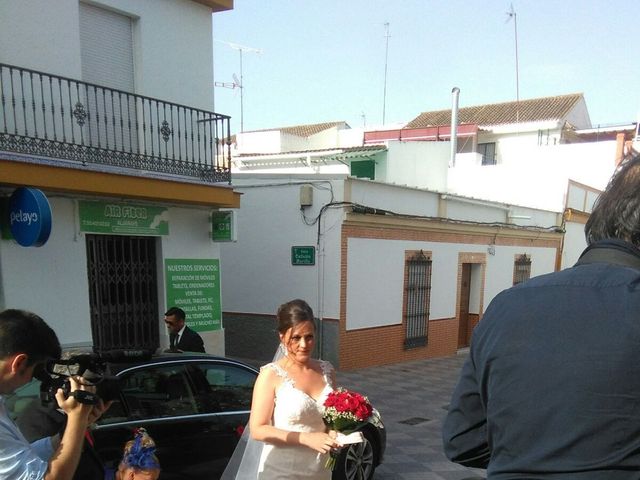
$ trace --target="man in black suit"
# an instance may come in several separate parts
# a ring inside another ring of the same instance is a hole
[[[169,351],[174,352],[181,352],[188,351],[205,353],[204,342],[198,333],[188,327],[185,322],[186,315],[182,309],[176,307],[172,307],[165,313],[164,320],[169,332],[170,342],[170,346]]]

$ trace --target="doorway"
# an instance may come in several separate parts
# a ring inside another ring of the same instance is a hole
[[[101,351],[116,349],[143,349],[156,350],[159,345],[158,299],[157,282],[156,237],[117,236],[113,235],[86,235],[87,259],[91,324],[94,349]]]
[[[458,303],[457,307],[458,327],[458,334],[457,345],[458,349],[468,347],[470,344],[473,329],[478,322],[480,318],[483,307],[484,276],[485,264],[484,255],[480,254],[460,254],[460,258],[458,274]]]

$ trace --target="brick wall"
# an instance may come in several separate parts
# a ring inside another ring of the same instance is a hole
[[[359,222],[352,216],[343,223],[341,241],[341,277],[339,343],[339,364],[341,369],[346,370],[456,354],[458,346],[458,318],[428,319],[428,345],[409,349],[404,348],[405,332],[405,323],[395,325],[346,331],[346,296],[348,276],[347,253],[349,238],[363,238],[473,244],[555,248],[559,253],[561,246],[561,234],[521,230],[505,232],[505,229],[485,227],[460,227],[448,229],[439,222],[423,222],[410,221],[404,226],[396,220],[376,219]],[[459,306],[462,263],[480,264],[482,268],[481,300],[484,296],[486,254],[474,252],[469,253],[459,252],[457,302]],[[474,327],[480,321],[484,307],[481,301],[480,314],[469,314],[469,323]],[[455,314],[459,315],[458,306]],[[384,225],[385,220],[391,223]]]

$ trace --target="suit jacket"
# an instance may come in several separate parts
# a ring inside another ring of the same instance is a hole
[[[176,349],[184,351],[199,352],[205,353],[204,344],[202,339],[198,333],[191,329],[186,325],[185,328],[181,336],[179,342],[175,346]]]

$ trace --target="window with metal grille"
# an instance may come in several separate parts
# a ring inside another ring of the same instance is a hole
[[[428,337],[428,326],[430,303],[432,261],[430,252],[426,253],[421,250],[416,252],[407,252],[405,263],[405,274],[404,303],[403,307],[406,330],[404,345],[406,349],[427,345]]]
[[[515,259],[514,264],[513,285],[516,285],[525,281],[530,278],[531,270],[531,257],[525,254],[517,255]]]
[[[484,143],[478,144],[477,148],[477,152],[482,155],[482,165],[494,165],[497,163],[496,158],[496,146],[495,141],[491,143]]]
[[[157,349],[159,345],[159,327],[157,285],[156,238],[108,235],[86,235],[90,313],[94,348],[100,351],[114,349]]]

